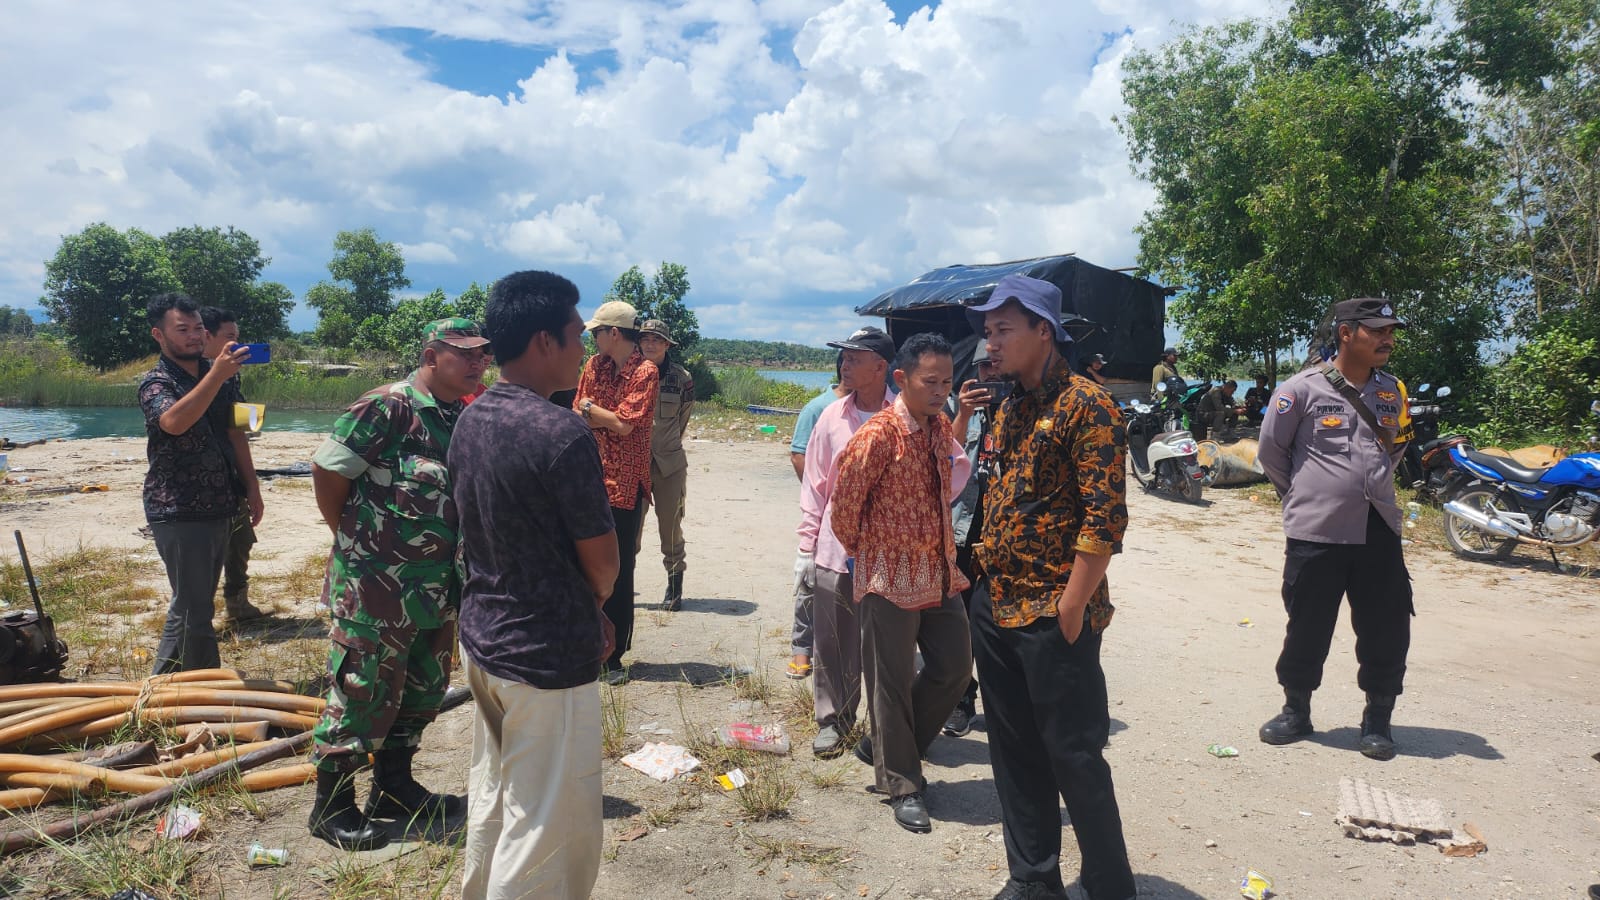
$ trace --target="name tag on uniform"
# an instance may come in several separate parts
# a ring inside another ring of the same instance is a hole
[[[1318,420],[1321,427],[1330,429],[1339,427],[1344,424],[1344,420],[1341,416],[1328,415]]]

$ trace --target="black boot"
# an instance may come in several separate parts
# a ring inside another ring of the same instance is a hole
[[[1390,760],[1396,755],[1396,747],[1391,734],[1391,717],[1396,698],[1392,696],[1379,695],[1368,693],[1361,726],[1360,751],[1363,755],[1376,760]]]
[[[417,752],[415,747],[385,747],[374,752],[374,782],[365,808],[366,816],[373,818],[391,818],[400,820],[447,821],[459,818],[465,812],[466,802],[462,796],[431,793],[412,777],[412,761]]]
[[[661,607],[662,611],[677,611],[681,608],[682,598],[682,588],[683,574],[682,571],[668,574],[668,582],[662,600]]]
[[[1312,733],[1313,727],[1310,716],[1311,692],[1285,688],[1286,701],[1281,713],[1263,725],[1259,731],[1260,740],[1268,744],[1279,745],[1292,743]]]
[[[316,798],[308,823],[311,834],[341,849],[349,851],[364,851],[382,848],[389,843],[389,836],[356,807],[354,781],[355,773],[333,772],[318,768]]]

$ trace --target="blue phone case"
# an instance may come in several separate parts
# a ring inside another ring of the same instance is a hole
[[[262,364],[270,362],[270,343],[251,343],[243,345],[249,348],[250,352],[249,356],[244,360],[242,364]]]

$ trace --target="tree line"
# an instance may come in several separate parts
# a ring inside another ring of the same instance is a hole
[[[1450,383],[1471,405],[1460,409],[1510,436],[1573,429],[1600,388],[1600,76],[1600,6],[1584,0],[1297,0],[1283,15],[1191,30],[1157,49],[1134,52],[1125,62],[1123,129],[1136,171],[1155,187],[1158,199],[1139,227],[1141,268],[1182,292],[1170,308],[1189,357],[1198,368],[1293,369],[1290,357],[1312,343],[1331,302],[1353,296],[1389,296],[1412,326],[1400,342],[1392,367],[1409,382]]]

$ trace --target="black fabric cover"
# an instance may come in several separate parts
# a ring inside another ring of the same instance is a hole
[[[1165,342],[1164,327],[1165,290],[1151,282],[1089,263],[1074,256],[1054,256],[996,264],[947,266],[929,272],[856,308],[857,314],[885,318],[897,345],[914,333],[936,330],[954,342],[972,335],[962,307],[985,300],[1002,277],[1015,273],[1050,281],[1062,290],[1064,319],[1075,340],[1075,358],[1085,360],[1097,352],[1107,357],[1106,374],[1114,378],[1145,379],[1159,359]],[[1071,314],[1089,321],[1080,325],[1070,322]]]

